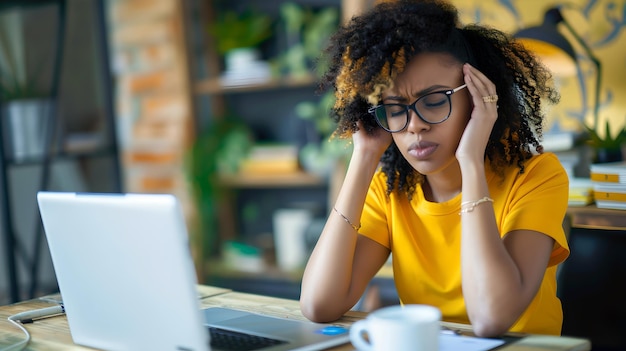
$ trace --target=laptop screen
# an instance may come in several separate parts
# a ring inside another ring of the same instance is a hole
[[[208,331],[202,325],[203,320],[196,292],[196,274],[189,250],[187,231],[180,204],[174,196],[162,194],[91,194],[49,192],[39,192],[37,198],[60,291],[74,343],[110,350],[166,349],[195,350],[208,350]]]

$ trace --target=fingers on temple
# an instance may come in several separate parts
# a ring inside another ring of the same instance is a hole
[[[468,64],[466,64],[464,68],[464,73],[466,77],[466,81],[468,84],[468,88],[473,97],[478,101],[482,101],[482,96],[488,96],[497,94],[494,84],[481,72],[477,69]]]

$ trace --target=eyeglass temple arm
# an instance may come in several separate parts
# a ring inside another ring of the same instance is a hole
[[[466,87],[467,85],[468,84],[464,84],[452,90],[452,93],[454,93]]]

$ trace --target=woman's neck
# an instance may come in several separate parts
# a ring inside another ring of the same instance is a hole
[[[435,202],[439,203],[448,201],[456,196],[461,192],[462,186],[462,179],[460,170],[457,163],[455,161],[454,166],[449,167],[445,170],[437,173],[425,176],[424,182],[422,186],[425,199],[431,202]]]

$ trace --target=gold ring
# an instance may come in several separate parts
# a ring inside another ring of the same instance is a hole
[[[498,95],[497,95],[493,94],[495,95],[483,96],[482,98],[485,103],[494,103],[498,101]]]

